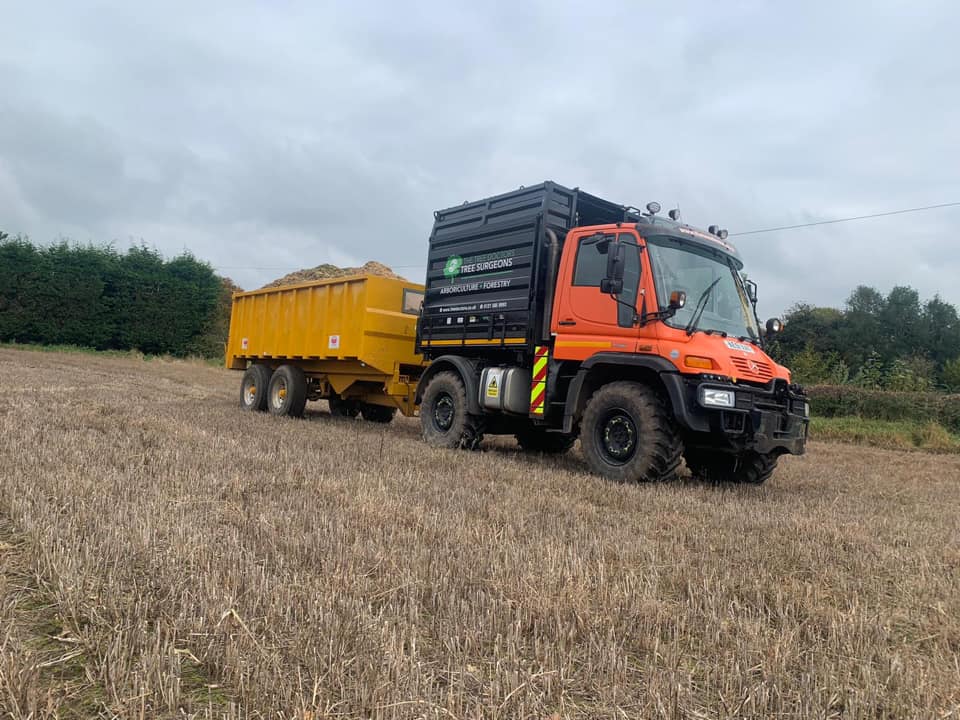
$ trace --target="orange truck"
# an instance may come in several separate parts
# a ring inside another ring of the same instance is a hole
[[[226,363],[243,371],[241,406],[285,415],[301,415],[307,399],[328,399],[332,413],[385,422],[397,411],[419,415],[424,441],[438,447],[476,449],[487,434],[514,434],[523,449],[547,453],[565,453],[579,438],[584,459],[594,473],[618,481],[660,481],[674,478],[682,457],[693,474],[715,482],[762,483],[771,475],[781,454],[803,454],[809,426],[809,404],[803,388],[791,382],[790,371],[769,358],[763,345],[781,326],[771,318],[762,331],[756,315],[756,285],[744,277],[741,257],[721,228],[698,229],[682,223],[676,210],[661,216],[658,203],[649,203],[643,211],[548,182],[436,212],[429,244],[425,285],[365,276],[236,294]]]

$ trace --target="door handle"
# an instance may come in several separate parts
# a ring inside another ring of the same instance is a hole
[[[562,320],[558,321],[558,325],[563,326],[572,326],[577,324],[575,320],[569,319],[564,319],[566,320]]]

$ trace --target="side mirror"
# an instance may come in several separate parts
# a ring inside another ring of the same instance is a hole
[[[605,294],[618,295],[623,292],[623,280],[612,280],[608,278],[605,278],[601,280],[600,290]]]
[[[673,310],[678,310],[684,307],[686,302],[686,294],[684,291],[676,290],[671,292],[669,300],[669,308]]]
[[[767,336],[772,336],[782,331],[783,326],[782,322],[777,318],[770,318],[766,323],[766,332]]]
[[[756,304],[758,296],[757,295],[757,286],[755,282],[751,280],[745,280],[744,283],[745,288],[748,298],[752,304]]]
[[[623,287],[623,281],[625,269],[625,246],[618,242],[610,244],[608,248],[607,261],[606,277],[601,280],[601,291],[605,293],[614,295],[622,293]]]

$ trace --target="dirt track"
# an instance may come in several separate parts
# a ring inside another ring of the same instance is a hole
[[[814,443],[807,458],[786,459],[768,486],[720,489],[692,482],[653,486],[616,486],[588,475],[577,452],[560,460],[523,455],[504,439],[477,453],[432,450],[419,442],[417,422],[401,420],[388,427],[333,420],[318,403],[304,422],[241,413],[237,405],[238,375],[200,365],[0,350],[0,709],[10,717],[206,717],[390,718],[565,717],[958,717],[960,704],[960,458]]]

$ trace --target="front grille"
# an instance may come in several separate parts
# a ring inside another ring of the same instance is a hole
[[[773,371],[769,364],[762,360],[755,360],[736,356],[731,358],[733,363],[741,377],[756,379],[766,382],[773,377]]]

